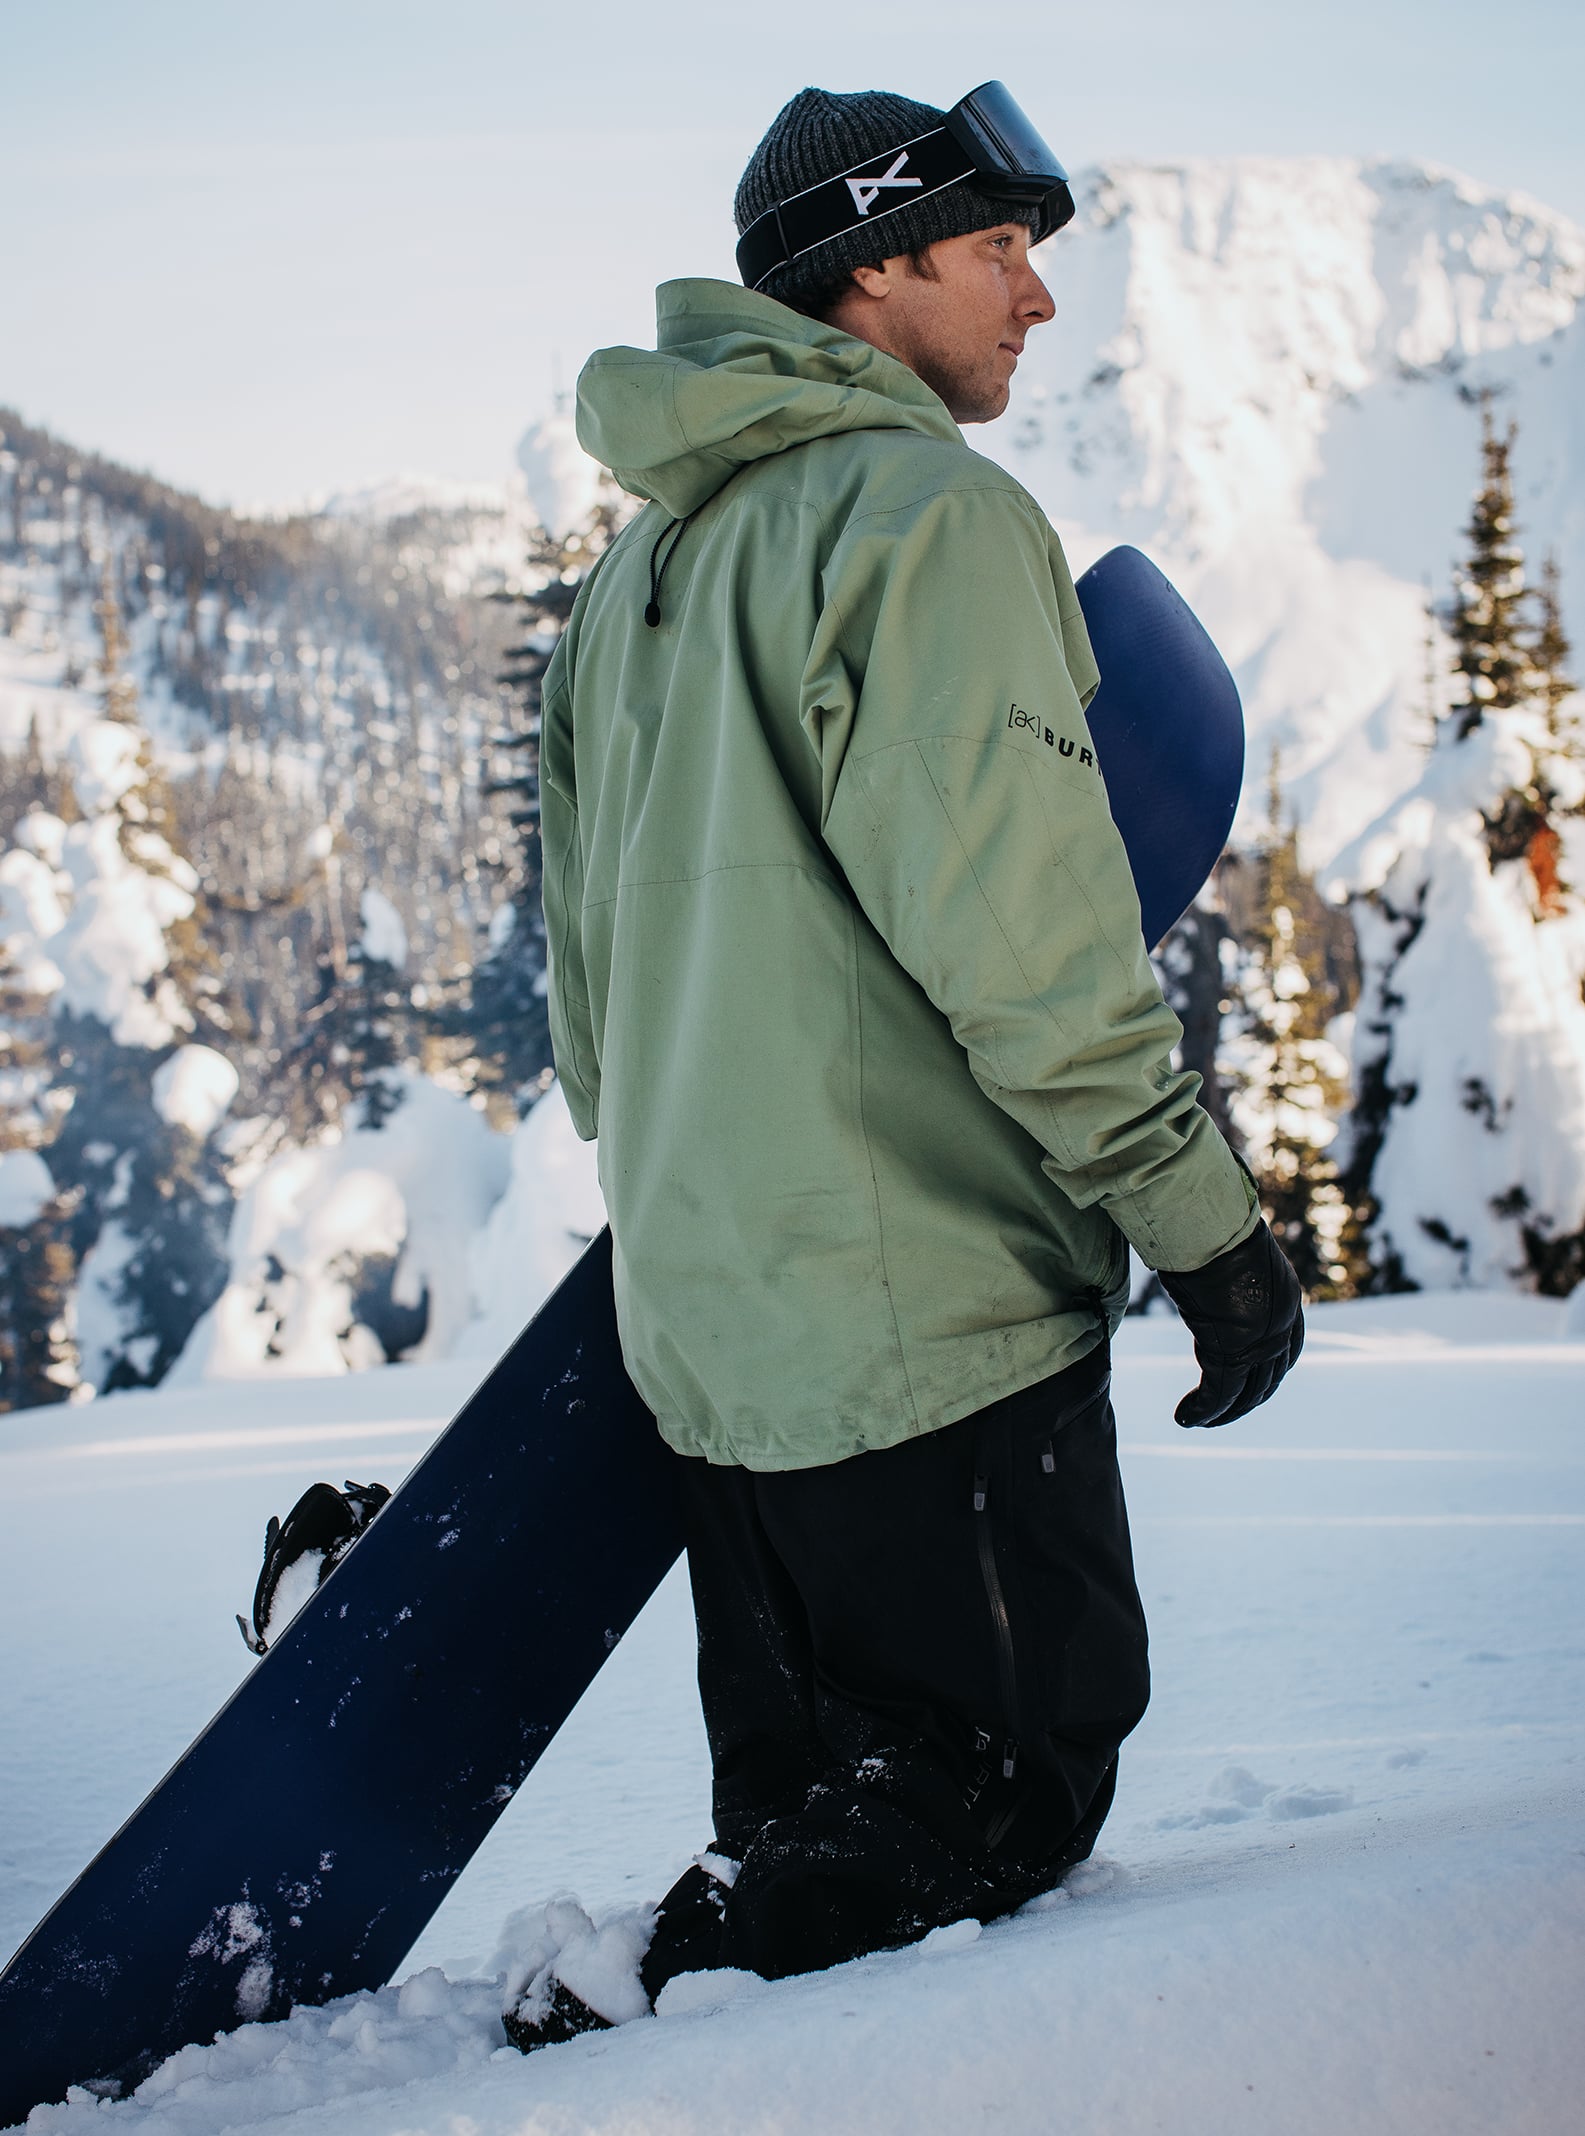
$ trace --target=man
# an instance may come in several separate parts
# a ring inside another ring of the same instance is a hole
[[[579,382],[580,438],[648,507],[610,549],[581,596],[545,686],[541,793],[552,1024],[559,1075],[580,1134],[599,1137],[625,1361],[680,1462],[714,1783],[715,1844],[664,1900],[640,1977],[649,1999],[680,1970],[730,1964],[776,1978],[1011,1909],[1089,1854],[1113,1796],[1119,1745],[1144,1712],[1149,1681],[1109,1404],[1109,1340],[1128,1297],[1128,1244],[1162,1275],[1194,1333],[1203,1374],[1179,1421],[1219,1424],[1266,1400],[1299,1351],[1299,1288],[1258,1213],[1251,1184],[1169,1057],[1180,1032],[1151,974],[1131,879],[1083,722],[1098,678],[1063,551],[1033,500],[958,431],[1001,414],[1026,335],[1054,312],[1029,247],[1073,210],[1060,168],[998,84],[947,113],[885,93],[797,95],[754,152],[735,201],[746,288],[689,280],[660,289],[658,350],[598,353]],[[549,1964],[508,2019],[525,2048],[630,2012]]]

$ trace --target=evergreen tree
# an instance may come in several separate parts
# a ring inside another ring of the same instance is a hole
[[[155,1384],[178,1355],[192,1328],[224,1286],[226,1238],[232,1202],[222,1155],[208,1136],[165,1111],[158,1072],[187,1041],[224,1042],[230,1028],[195,872],[182,850],[171,792],[140,719],[135,683],[126,666],[127,642],[115,565],[105,562],[96,610],[101,636],[102,707],[105,719],[134,732],[132,775],[106,810],[118,849],[132,871],[98,893],[145,900],[159,886],[149,909],[159,912],[164,963],[140,982],[145,1010],[112,1026],[76,1008],[58,1009],[53,1019],[52,1068],[57,1097],[67,1101],[47,1152],[50,1170],[71,1205],[67,1235],[78,1278],[77,1315],[83,1367],[100,1389]]]
[[[57,1188],[42,1152],[59,1120],[59,1104],[51,1090],[52,1039],[48,997],[20,970],[7,942],[0,940],[0,1167],[7,1158],[29,1160],[38,1185],[32,1208],[0,1216],[0,1412],[67,1400],[78,1379],[71,1310],[76,1264],[69,1235],[74,1199]]]
[[[316,957],[317,993],[302,1020],[298,1041],[284,1054],[270,1086],[271,1109],[284,1124],[287,1140],[305,1145],[341,1130],[355,1106],[358,1126],[378,1130],[401,1102],[401,1089],[390,1072],[415,1059],[420,1052],[427,1018],[414,1004],[396,956],[375,927],[369,925],[351,947],[322,944]]]
[[[1585,752],[1580,723],[1578,686],[1567,672],[1572,650],[1562,620],[1560,572],[1555,555],[1549,555],[1543,566],[1541,582],[1536,592],[1538,619],[1530,651],[1549,746],[1558,754],[1577,761]],[[1577,802],[1573,812],[1581,812]]]
[[[1266,1216],[1311,1299],[1351,1295],[1364,1268],[1357,1219],[1344,1190],[1333,1148],[1348,1096],[1348,1063],[1328,1034],[1342,1003],[1328,963],[1322,899],[1302,865],[1296,823],[1284,821],[1279,755],[1274,749],[1270,768],[1267,829],[1255,856],[1256,916],[1242,939],[1238,976],[1239,1019],[1233,1116],[1256,1180]]]
[[[19,761],[0,756],[0,848],[10,843],[24,818],[40,810],[69,823],[80,819],[81,812],[77,804],[69,766],[49,761],[43,751],[36,712],[30,719],[23,752]]]
[[[474,1074],[479,1087],[508,1094],[526,1111],[553,1076],[545,982],[546,958],[543,913],[538,779],[541,696],[544,677],[584,582],[618,530],[623,509],[613,488],[607,492],[584,527],[560,538],[543,533],[529,550],[533,590],[508,596],[520,617],[522,636],[509,652],[504,678],[517,702],[515,729],[496,738],[504,763],[488,790],[505,796],[516,853],[502,855],[495,870],[509,893],[492,918],[487,951],[472,976],[471,999],[462,1016],[474,1055]]]
[[[1177,1052],[1177,1065],[1201,1076],[1199,1101],[1224,1135],[1232,1139],[1234,1134],[1220,1062],[1223,1018],[1228,1013],[1228,977],[1234,943],[1220,893],[1225,880],[1240,869],[1240,855],[1230,851],[1219,861],[1212,880],[1153,952],[1152,959],[1165,999],[1183,1025],[1183,1037]]]
[[[1448,621],[1456,653],[1455,667],[1465,693],[1450,714],[1460,741],[1472,735],[1490,713],[1509,710],[1527,700],[1532,676],[1524,645],[1525,584],[1522,553],[1517,543],[1511,461],[1518,426],[1510,422],[1505,432],[1496,430],[1489,395],[1482,398],[1482,478],[1465,532],[1469,548],[1455,583],[1455,594]]]
[[[1442,724],[1420,785],[1397,806],[1398,855],[1356,902],[1368,974],[1356,1047],[1357,1095],[1343,1185],[1368,1231],[1372,1288],[1510,1281],[1560,1295],[1585,1273],[1585,1153],[1558,1127],[1585,1114],[1585,1008],[1581,1005],[1580,906],[1570,881],[1568,836],[1585,796],[1555,569],[1545,573],[1538,594],[1527,588],[1512,501],[1513,424],[1500,436],[1483,405],[1480,479],[1448,618],[1461,697]]]
[[[183,838],[169,780],[156,759],[150,734],[141,722],[136,683],[126,667],[128,645],[114,562],[106,557],[96,611],[101,631],[102,706],[105,718],[134,730],[136,737],[136,774],[116,803],[117,840],[128,860],[146,874],[175,884],[183,893],[180,906],[164,927],[168,963],[154,987],[170,1020],[212,1044],[229,1034],[232,1019],[226,1006],[199,876],[183,850]]]
[[[1539,617],[1529,643],[1533,702],[1539,713],[1540,732],[1529,739],[1530,776],[1519,787],[1510,790],[1488,828],[1494,861],[1522,857],[1528,866],[1538,918],[1561,918],[1569,909],[1570,884],[1565,877],[1563,826],[1566,818],[1585,815],[1585,739],[1580,732],[1575,685],[1567,672],[1571,649],[1562,621],[1559,570],[1554,557],[1548,557],[1533,597]]]

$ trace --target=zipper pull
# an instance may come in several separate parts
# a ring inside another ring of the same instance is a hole
[[[1015,1773],[1017,1753],[1017,1744],[1009,1740],[1004,1745],[1004,1751],[1002,1765],[1002,1776],[1004,1780],[1011,1781]]]
[[[1041,1465],[1044,1472],[1048,1475],[1054,1474],[1055,1468],[1054,1450],[1052,1441],[1048,1440],[1041,1454]]]
[[[976,1764],[964,1793],[965,1805],[972,1808],[992,1777],[992,1767],[988,1761],[991,1739],[990,1732],[976,1729],[973,1748]]]
[[[973,1509],[977,1514],[985,1511],[987,1499],[988,1481],[986,1475],[976,1475],[974,1480]]]

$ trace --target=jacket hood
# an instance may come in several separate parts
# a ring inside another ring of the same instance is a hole
[[[685,517],[712,496],[740,467],[830,433],[899,428],[961,443],[961,433],[939,397],[899,360],[759,293],[716,280],[688,279],[664,283],[657,291],[657,348],[652,351],[617,346],[594,353],[579,376],[576,433],[584,450],[613,473],[624,490],[659,503],[673,518]]]

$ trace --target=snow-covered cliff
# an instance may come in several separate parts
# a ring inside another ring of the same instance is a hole
[[[1123,539],[1148,550],[1186,592],[1235,668],[1244,695],[1257,767],[1277,741],[1312,865],[1324,865],[1418,777],[1427,734],[1425,593],[1443,597],[1478,467],[1478,395],[1493,389],[1501,416],[1518,422],[1517,502],[1527,550],[1558,553],[1565,611],[1585,619],[1585,234],[1538,203],[1414,164],[1298,158],[1108,165],[1078,180],[1079,217],[1041,256],[1058,317],[1029,340],[1008,418],[976,439],[1029,486],[1065,535],[1078,567]]]

